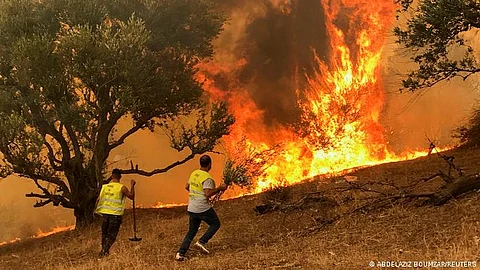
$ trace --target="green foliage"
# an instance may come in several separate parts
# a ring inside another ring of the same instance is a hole
[[[248,187],[252,185],[252,179],[249,178],[248,173],[249,175],[248,169],[244,166],[236,166],[235,161],[229,159],[225,162],[223,174],[222,180],[223,179],[225,184],[230,185],[228,186],[235,184],[242,187]]]
[[[197,115],[195,124],[192,128],[187,124],[181,124],[174,127],[167,124],[164,124],[166,131],[170,138],[172,148],[180,152],[186,148],[190,149],[193,154],[199,154],[213,151],[214,147],[223,135],[227,135],[230,131],[230,127],[235,121],[234,117],[228,113],[227,106],[224,102],[212,105],[209,113],[204,109],[200,110]]]
[[[401,12],[402,11],[407,11],[410,7],[413,2],[413,0],[395,0],[395,3],[400,4],[402,8]]]
[[[105,163],[111,151],[140,129],[153,130],[167,121],[173,122],[182,117],[199,117],[195,128],[183,127],[182,133],[172,136],[172,146],[177,149],[189,148],[193,155],[211,151],[219,138],[228,133],[233,121],[224,104],[214,105],[208,114],[201,99],[203,85],[194,79],[197,63],[211,56],[213,52],[211,42],[219,34],[225,18],[216,12],[212,3],[206,0],[182,0],[164,1],[142,0],[5,0],[0,3],[0,122],[0,149],[5,159],[0,171],[5,174],[14,173],[33,179],[43,194],[29,194],[43,200],[36,205],[41,206],[50,202],[81,211],[94,202],[102,181]],[[133,126],[123,134],[116,134],[115,127],[119,119],[133,119]],[[51,193],[40,184],[44,182],[57,186],[63,196]]]
[[[396,2],[402,4],[403,11],[413,10],[411,18],[409,18],[405,27],[396,27],[394,31],[398,42],[413,53],[412,59],[419,68],[409,73],[407,78],[403,82],[403,87],[411,91],[430,87],[442,81],[458,77],[465,79],[480,71],[478,60],[474,58],[473,49],[463,35],[470,30],[480,28],[480,2],[476,0],[419,0],[418,6],[412,4],[412,0],[401,0]],[[457,57],[457,52],[461,52],[463,56]]]

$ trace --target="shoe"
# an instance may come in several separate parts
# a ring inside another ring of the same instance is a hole
[[[98,260],[100,260],[106,257],[107,255],[105,252],[101,251],[98,256]]]
[[[183,261],[187,258],[185,256],[179,253],[176,253],[175,259],[178,261]]]
[[[205,246],[205,245],[197,241],[194,245],[202,250],[205,254],[209,254],[210,253],[208,249]]]

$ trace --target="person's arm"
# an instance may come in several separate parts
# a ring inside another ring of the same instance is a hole
[[[203,189],[206,197],[209,198],[214,195],[222,191],[225,191],[227,189],[227,185],[223,183],[221,185],[216,188],[205,188]],[[214,180],[209,179],[212,181]]]
[[[135,189],[134,189],[136,182],[133,180],[131,180],[131,187],[130,192],[126,186],[123,186],[121,190],[122,192],[127,198],[132,199],[134,198],[135,194]]]

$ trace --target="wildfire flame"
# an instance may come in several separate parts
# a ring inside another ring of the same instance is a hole
[[[153,206],[151,207],[154,208],[171,208],[180,206],[184,206],[187,204],[183,203],[168,203],[158,202]]]
[[[11,244],[21,241],[21,239],[17,237],[17,238],[14,239],[9,241],[1,242],[0,241],[0,246],[7,245],[7,244]]]
[[[43,231],[39,229],[36,235],[30,238],[40,238],[52,235],[58,233],[66,231],[74,230],[75,229],[75,225],[70,225],[72,226],[58,226],[53,228],[49,231],[47,232],[43,232]]]
[[[225,58],[225,52],[216,52],[220,56],[211,62],[199,64],[198,80],[204,82],[204,87],[214,100],[226,100],[237,120],[230,135],[223,141],[227,152],[232,152],[237,142],[245,137],[248,145],[260,151],[270,149],[277,144],[281,145],[274,162],[266,167],[266,176],[257,180],[254,192],[260,192],[273,186],[293,184],[320,174],[333,174],[355,167],[362,167],[382,163],[415,158],[421,156],[427,155],[429,151],[412,151],[397,155],[388,149],[380,119],[385,99],[381,76],[380,61],[387,34],[391,28],[397,6],[392,1],[350,0],[319,0],[324,10],[326,28],[329,41],[329,58],[326,62],[314,51],[314,58],[317,68],[314,76],[298,73],[296,77],[291,78],[292,82],[299,82],[302,78],[306,78],[306,85],[297,83],[297,103],[302,112],[302,121],[303,136],[292,128],[279,125],[273,127],[265,125],[263,121],[263,111],[259,109],[247,90],[249,86],[240,84],[235,74],[246,65],[247,59],[240,58],[233,64],[222,63],[221,57]],[[272,1],[275,6],[282,2],[284,11],[287,1]],[[226,87],[224,80],[219,84],[215,81],[219,79],[229,78]],[[341,20],[348,17],[347,23]]]
[[[397,6],[392,1],[376,0],[319,0],[323,8],[325,17],[325,24],[329,40],[329,58],[326,62],[314,51],[314,60],[318,68],[313,76],[298,73],[290,81],[299,82],[306,77],[306,85],[297,83],[297,103],[302,112],[302,120],[303,136],[291,127],[278,125],[268,126],[263,121],[264,112],[258,108],[247,90],[248,86],[240,83],[235,74],[247,64],[247,59],[239,58],[232,63],[224,63],[221,58],[236,59],[234,50],[217,51],[213,62],[199,63],[197,79],[204,83],[204,88],[214,100],[224,100],[229,102],[231,112],[237,119],[230,135],[224,140],[224,146],[227,152],[234,152],[237,143],[246,137],[247,146],[261,151],[276,148],[277,154],[273,162],[265,169],[266,175],[255,183],[254,194],[275,186],[293,184],[320,174],[336,174],[352,168],[415,158],[427,155],[429,151],[412,151],[397,155],[388,149],[380,119],[385,100],[380,71],[380,60],[387,33],[391,27]],[[291,0],[270,0],[271,5],[285,14],[291,13]],[[74,229],[74,226],[54,227],[50,232],[39,231],[33,238],[39,238]],[[184,204],[158,202],[153,208],[166,208],[184,206]],[[227,86],[218,86],[216,78],[229,77]],[[0,243],[0,246],[20,241],[20,237],[8,242]],[[348,25],[342,25],[340,18],[348,17]]]
[[[40,228],[37,233],[37,234],[28,238],[29,239],[36,239],[41,238],[55,234],[62,232],[74,230],[75,229],[75,225],[70,225],[72,226],[58,226],[53,228],[49,231],[47,232],[43,232]],[[11,244],[21,241],[22,239],[17,237],[17,238],[14,239],[9,241],[1,242],[0,241],[0,246]]]

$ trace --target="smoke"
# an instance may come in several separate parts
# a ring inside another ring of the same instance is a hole
[[[390,146],[395,152],[402,152],[411,149],[424,149],[429,145],[428,138],[440,146],[452,146],[459,142],[452,137],[455,129],[466,123],[478,95],[470,88],[469,83],[464,83],[462,80],[456,79],[452,81],[427,90],[423,90],[418,93],[394,93],[399,90],[393,86],[386,88],[391,91],[387,96],[387,106],[383,117],[385,126],[390,133],[387,133]]]
[[[455,129],[465,124],[471,115],[473,106],[478,103],[479,89],[478,80],[479,76],[475,75],[466,81],[459,78],[438,84],[431,88],[418,91],[414,93],[408,92],[400,92],[401,80],[406,78],[406,74],[411,70],[417,68],[410,59],[411,54],[395,42],[395,37],[391,34],[382,55],[383,73],[386,95],[386,105],[383,116],[383,123],[387,130],[387,136],[391,149],[398,153],[410,149],[425,149],[429,144],[428,139],[433,140],[438,146],[454,146],[459,142],[453,137]],[[463,35],[473,48],[480,61],[480,42],[475,38],[479,32],[474,30]],[[464,52],[458,50],[451,53],[461,58]],[[401,18],[396,24],[405,24],[405,18]]]
[[[40,208],[33,208],[33,204],[35,203],[35,199],[25,198],[25,194],[31,192],[38,192],[35,184],[30,180],[13,176],[0,180],[0,190],[4,191],[0,199],[0,212],[2,217],[0,220],[0,242],[9,241],[16,238],[27,238],[37,234],[40,230],[44,232],[48,232],[53,228],[59,226],[65,226],[74,224],[73,212],[69,210],[57,207],[47,206]]]
[[[261,114],[263,124],[276,128],[297,123],[301,115],[297,102],[297,93],[303,89],[305,76],[313,76],[317,67],[313,57],[315,52],[326,64],[330,53],[326,31],[324,11],[320,0],[288,1],[281,1],[283,5],[280,9],[277,1],[249,1],[217,0],[230,14],[230,21],[215,44],[214,63],[221,63],[225,68],[225,72],[216,73],[213,79],[218,87],[228,92],[236,91],[236,87],[245,90]],[[466,82],[457,79],[417,93],[400,92],[401,80],[410,68],[414,68],[406,53],[396,44],[391,29],[382,57],[382,64],[384,68],[382,75],[386,94],[386,103],[383,113],[382,120],[387,132],[387,138],[391,149],[398,153],[411,149],[425,149],[428,145],[427,137],[440,145],[452,145],[456,143],[451,133],[468,118],[476,101],[479,89],[478,81],[473,77]],[[348,29],[354,28],[355,18],[351,18],[348,8],[344,8],[334,23],[348,34]],[[477,30],[465,34],[478,55],[480,48]],[[350,40],[351,50],[355,53],[355,40]],[[258,127],[258,117],[255,129],[267,127]],[[243,64],[239,66],[239,60],[243,60]],[[232,77],[237,80],[232,82]]]
[[[228,74],[218,74],[213,78],[216,84],[222,89],[228,89],[228,85],[237,84],[244,86],[257,108],[263,112],[263,121],[269,126],[277,124],[286,125],[293,124],[299,121],[301,111],[298,107],[296,93],[299,82],[294,79],[300,74],[313,75],[316,65],[312,60],[314,51],[318,52],[321,58],[326,58],[328,50],[323,10],[318,0],[288,1],[225,1],[217,1],[229,11],[230,19],[222,34],[215,43],[215,53],[214,62],[218,63],[227,68]],[[239,68],[236,66],[239,60],[243,60],[245,64]],[[237,81],[233,83],[229,81],[233,76]]]

